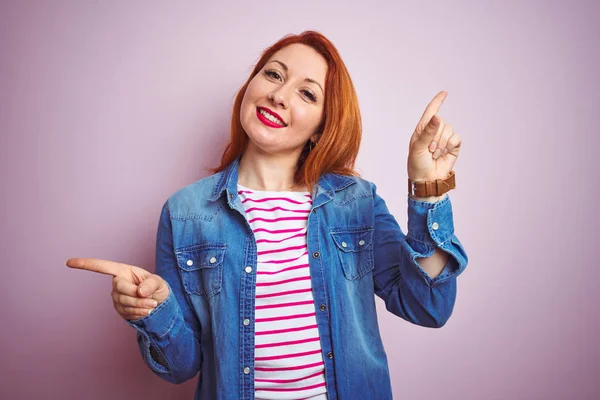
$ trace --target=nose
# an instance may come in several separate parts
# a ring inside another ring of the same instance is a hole
[[[277,90],[269,94],[269,98],[271,102],[282,107],[282,108],[287,109],[289,105],[288,95],[284,87],[282,86]]]

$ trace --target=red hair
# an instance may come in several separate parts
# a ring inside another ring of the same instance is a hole
[[[354,169],[362,134],[362,125],[357,96],[348,71],[333,43],[320,33],[315,31],[306,31],[298,35],[287,35],[268,48],[264,50],[253,71],[237,94],[232,111],[230,140],[222,156],[221,163],[217,168],[211,169],[212,172],[220,172],[244,152],[249,139],[241,124],[240,117],[241,104],[249,83],[261,70],[274,53],[291,44],[303,44],[311,47],[325,59],[328,67],[325,82],[324,113],[323,120],[316,131],[320,133],[317,145],[311,151],[307,143],[299,158],[295,178],[295,185],[303,183],[311,190],[323,173],[332,173],[355,176],[359,175]]]

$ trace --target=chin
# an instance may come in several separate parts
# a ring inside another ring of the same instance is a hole
[[[255,141],[259,141],[267,143],[269,142],[273,142],[273,139],[279,137],[284,129],[273,129],[266,126],[256,118],[256,116],[252,113],[249,115],[245,115],[241,122],[242,127],[251,140]]]

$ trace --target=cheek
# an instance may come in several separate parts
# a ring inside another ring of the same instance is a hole
[[[255,112],[256,102],[256,91],[249,85],[243,97],[240,109],[240,117],[243,119],[247,119],[252,117]]]
[[[255,78],[255,79],[251,80],[246,90],[245,97],[252,100],[255,100],[261,97],[265,97],[267,93],[269,88],[259,79]]]
[[[241,106],[243,107],[251,103],[252,95],[252,91],[250,86],[249,86],[246,91],[243,97]]]
[[[251,103],[257,96],[257,89],[256,81],[252,80],[247,87],[243,97],[242,104],[243,105],[245,105]]]
[[[295,110],[293,117],[293,119],[300,128],[300,125],[302,129],[313,130],[317,127],[321,119],[322,111],[318,110],[313,106],[309,107],[301,107]]]

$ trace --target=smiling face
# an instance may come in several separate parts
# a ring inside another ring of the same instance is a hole
[[[317,137],[316,130],[323,118],[325,82],[327,67],[325,59],[311,47],[301,44],[292,44],[281,49],[272,56],[258,73],[249,83],[241,104],[240,121],[250,140],[247,151],[260,151],[272,155],[286,155],[298,157],[309,139],[315,141]]]

